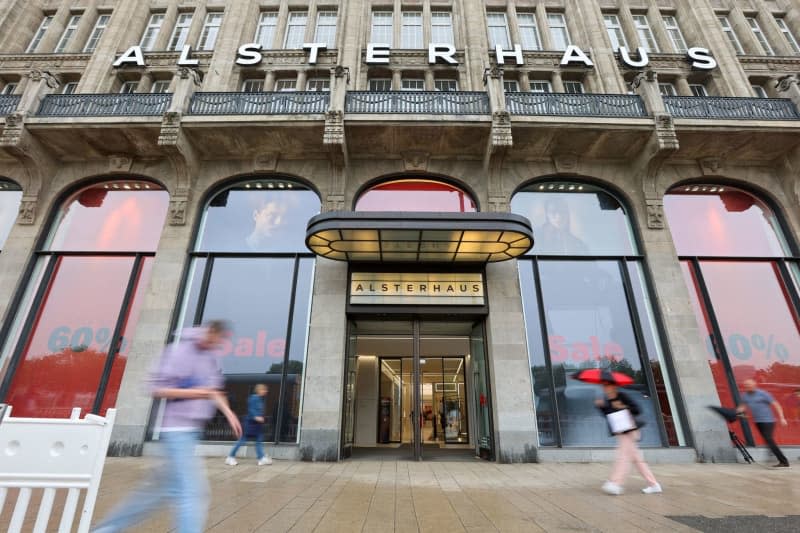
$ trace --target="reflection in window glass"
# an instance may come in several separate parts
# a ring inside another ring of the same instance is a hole
[[[54,223],[49,244],[41,251],[36,271],[42,274],[27,291],[26,301],[36,291],[43,296],[42,302],[15,318],[15,329],[26,323],[32,328],[29,333],[20,334],[12,350],[16,369],[10,378],[7,397],[20,416],[47,417],[68,417],[73,407],[96,412],[114,406],[127,359],[128,345],[138,322],[139,305],[149,282],[153,253],[157,246],[169,201],[167,192],[148,182],[132,180],[108,182],[86,188],[67,199]],[[82,255],[65,255],[62,251],[82,252]],[[103,390],[100,382],[106,382],[103,397],[98,396]],[[133,289],[126,299],[127,286]],[[119,325],[119,337],[113,334]],[[99,251],[106,255],[91,255]],[[110,361],[110,372],[105,371]]]
[[[693,185],[680,187],[664,197],[664,208],[676,248],[680,256],[729,256],[765,257],[785,256],[788,248],[772,211],[761,201],[749,193],[728,187],[719,187],[711,185]]]
[[[605,255],[629,255],[637,253],[627,215],[618,200],[603,190],[587,184],[562,182],[555,183],[550,182],[532,185],[512,197],[511,206],[513,212],[527,217],[533,223],[535,242],[530,254]]]
[[[156,213],[166,213],[169,200],[169,194],[152,183],[134,181],[99,184],[82,190],[70,198],[59,211],[58,225],[47,246],[49,250],[78,251],[155,251],[161,234],[164,218],[152,215]]]
[[[306,226],[309,219],[319,212],[319,200],[315,193],[294,183],[283,180],[266,179],[247,183],[219,193],[209,204],[204,215],[197,250],[223,252],[306,252],[304,243]]]
[[[556,383],[555,398],[558,405],[562,442],[564,446],[613,445],[615,440],[608,434],[604,417],[598,415],[593,401],[602,393],[597,386],[569,379],[569,375],[583,368],[605,367],[631,376],[635,383],[625,390],[641,408],[648,423],[642,433],[642,445],[660,446],[660,437],[651,399],[653,394],[646,382],[634,334],[618,264],[613,261],[541,261],[540,266],[542,294],[548,329],[548,339],[553,375]]]
[[[403,179],[383,183],[369,189],[357,199],[355,211],[400,211],[423,212],[476,212],[476,204],[469,194],[462,190],[446,183],[431,180],[419,179]]]
[[[642,443],[647,446],[680,445],[683,441],[672,415],[674,403],[664,361],[639,259],[628,257],[638,253],[624,208],[616,198],[599,188],[580,182],[557,181],[540,183],[522,190],[511,199],[512,212],[528,217],[533,223],[536,242],[531,259],[518,262],[539,439],[542,446],[612,446],[614,442],[607,429],[605,420],[596,410],[594,402],[602,393],[599,387],[569,379],[570,374],[585,368],[606,368],[629,375],[635,382],[628,390],[640,407],[647,423],[642,432]],[[631,320],[635,312],[639,321]]]
[[[18,216],[22,195],[22,191],[15,185],[8,182],[0,181],[0,252]]]
[[[800,419],[795,391],[800,390],[800,334],[798,330],[798,312],[791,300],[790,291],[797,290],[792,280],[784,277],[781,264],[790,251],[774,213],[761,201],[744,191],[707,184],[680,188],[665,196],[665,209],[678,254],[682,259],[683,272],[701,333],[706,340],[708,360],[722,405],[734,405],[744,380],[753,379],[780,403],[790,423],[786,428],[776,424],[775,439],[779,444],[800,444]],[[759,432],[752,426],[750,432],[756,444],[763,445]],[[787,276],[797,266],[787,264]],[[742,429],[737,425],[735,429],[744,440]],[[719,339],[714,332],[715,324],[721,335]]]
[[[212,319],[225,319],[233,324],[233,337],[220,348],[220,363],[226,378],[226,388],[233,411],[246,413],[248,397],[256,383],[264,383],[268,390],[265,400],[265,432],[263,438],[267,441],[296,442],[302,394],[307,332],[309,322],[314,259],[304,246],[305,229],[309,219],[320,212],[319,198],[314,192],[293,181],[267,178],[248,180],[219,192],[208,203],[196,242],[197,253],[190,268],[180,322],[185,327]],[[233,440],[234,436],[220,413],[206,425],[205,438],[211,440]],[[205,278],[208,290],[202,293]]]

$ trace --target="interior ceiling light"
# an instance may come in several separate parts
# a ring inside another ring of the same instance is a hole
[[[478,263],[497,262],[522,256],[534,245],[532,229],[528,218],[508,213],[430,213],[408,212],[365,212],[335,211],[319,215],[309,220],[306,237],[306,246],[316,254],[330,259],[354,262]]]

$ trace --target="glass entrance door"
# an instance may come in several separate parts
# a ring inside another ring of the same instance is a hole
[[[491,421],[482,322],[424,322],[415,320],[407,322],[352,321],[346,357],[342,457],[370,455],[412,459],[433,458],[450,453],[475,454],[485,458],[491,458]]]

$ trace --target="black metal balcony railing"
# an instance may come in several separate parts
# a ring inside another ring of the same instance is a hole
[[[19,103],[21,96],[17,95],[0,95],[0,116],[7,116],[15,111]]]
[[[172,95],[168,93],[148,93],[112,94],[89,94],[49,95],[44,98],[38,112],[38,116],[69,117],[129,116],[151,116],[162,115],[169,107]]]
[[[468,114],[490,114],[490,109],[488,95],[484,92],[442,91],[355,91],[346,93],[346,100],[345,111],[351,113],[402,113],[463,115]]]
[[[577,116],[586,117],[644,117],[648,115],[642,99],[638,95],[616,94],[575,94],[553,93],[509,92],[506,95],[506,105],[509,113],[519,115]]]
[[[800,120],[800,115],[791,100],[785,99],[752,98],[736,97],[699,97],[665,96],[664,100],[667,111],[676,118],[736,119],[769,120]]]
[[[311,91],[313,92],[199,92],[193,94],[189,108],[189,114],[196,115],[260,115],[283,114],[307,114],[324,113],[328,109],[330,96],[328,92]]]

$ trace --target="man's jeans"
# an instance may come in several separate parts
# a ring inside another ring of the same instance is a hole
[[[164,461],[155,468],[147,480],[128,496],[126,500],[92,530],[96,533],[109,533],[123,531],[137,524],[165,504],[170,504],[173,508],[174,523],[178,533],[199,533],[203,531],[208,505],[209,491],[203,461],[193,453],[201,433],[194,431],[170,431],[161,433],[161,440],[165,453]]]
[[[787,459],[775,442],[773,436],[775,426],[775,422],[756,422],[755,425],[756,425],[764,440],[780,464],[789,464]]]

